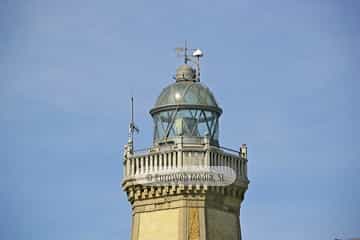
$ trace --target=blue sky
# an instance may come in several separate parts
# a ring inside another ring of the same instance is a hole
[[[192,47],[201,47],[205,53],[202,65],[202,82],[211,88],[224,111],[221,120],[220,140],[222,145],[237,149],[243,142],[249,146],[249,176],[251,183],[241,210],[241,220],[244,239],[324,239],[360,237],[360,198],[359,123],[360,33],[360,5],[358,1],[307,0],[175,1],[91,1],[0,0],[0,7],[0,222],[0,239],[76,240],[117,239],[129,239],[131,212],[124,193],[120,190],[122,149],[127,140],[127,130],[129,119],[129,97],[135,94],[136,120],[142,132],[136,138],[136,145],[140,148],[150,146],[152,137],[152,121],[148,112],[162,88],[171,83],[175,69],[182,61],[175,56],[174,47],[182,46],[186,38]]]

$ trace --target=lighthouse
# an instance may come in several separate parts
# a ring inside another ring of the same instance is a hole
[[[240,208],[249,183],[247,172],[247,146],[242,144],[235,150],[227,148],[221,145],[219,131],[221,127],[220,120],[223,110],[219,105],[213,93],[200,79],[200,59],[203,55],[200,49],[189,50],[185,47],[184,52],[185,62],[176,69],[175,79],[161,91],[155,102],[153,108],[149,110],[153,120],[153,135],[152,144],[146,150],[138,151],[133,147],[133,134],[136,129],[133,119],[130,124],[128,143],[124,146],[122,187],[132,208],[132,215],[131,240],[241,240],[240,213]]]

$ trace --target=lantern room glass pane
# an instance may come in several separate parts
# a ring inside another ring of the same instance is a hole
[[[218,113],[199,109],[183,109],[177,110],[165,111],[158,113],[153,116],[154,122],[154,141],[161,141],[170,138],[179,136],[188,137],[204,137],[208,136],[211,140],[218,140]]]

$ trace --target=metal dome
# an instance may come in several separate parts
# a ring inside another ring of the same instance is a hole
[[[180,107],[184,108],[186,107],[211,109],[221,113],[221,110],[216,101],[214,96],[211,91],[207,87],[202,84],[198,82],[186,81],[178,81],[164,88],[158,98],[154,107],[151,111],[152,112],[159,110],[165,107]]]
[[[186,64],[182,64],[184,65],[179,66],[176,71],[176,81],[195,81],[196,79],[196,73],[194,69],[190,66]]]

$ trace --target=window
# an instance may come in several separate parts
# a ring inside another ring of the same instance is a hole
[[[154,122],[154,140],[159,141],[170,138],[179,136],[190,137],[203,137],[208,136],[212,140],[218,140],[218,122],[219,114],[215,112],[207,111],[199,109],[183,109],[181,110],[174,110],[159,112],[153,116]]]

